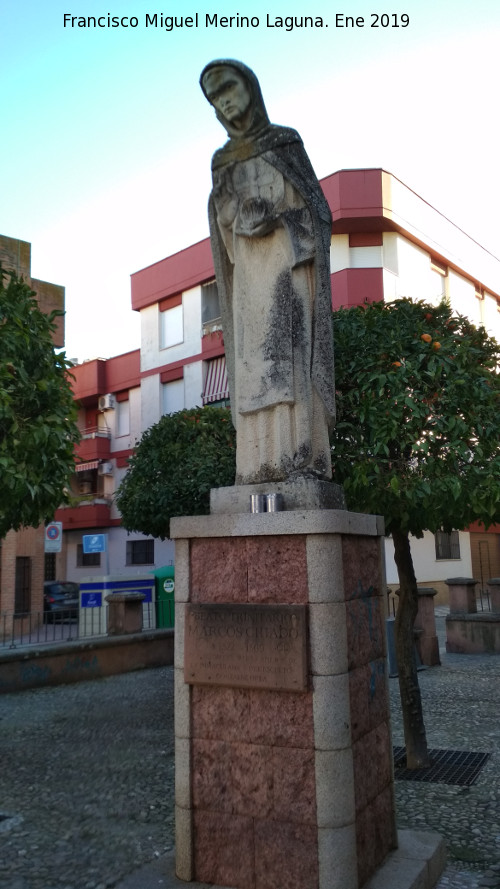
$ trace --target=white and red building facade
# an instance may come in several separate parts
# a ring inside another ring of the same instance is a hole
[[[81,482],[92,481],[97,495],[93,514],[86,505],[60,511],[67,543],[67,578],[78,580],[81,568],[88,577],[90,567],[77,564],[84,521],[88,533],[90,518],[96,516],[92,528],[109,529],[111,574],[137,571],[139,566],[127,564],[127,545],[137,541],[138,552],[142,535],[127,535],[111,498],[126,470],[126,461],[140,435],[166,413],[206,403],[226,403],[229,396],[225,371],[224,347],[209,239],[205,239],[132,275],[132,308],[141,314],[141,349],[103,362],[99,360],[75,367],[75,396],[81,403],[81,427],[87,431],[79,447],[79,459],[94,466],[75,473]],[[437,303],[445,295],[453,307],[476,324],[483,324],[490,335],[500,338],[500,262],[392,175],[380,169],[342,170],[320,181],[332,211],[331,272],[333,308],[405,296]],[[500,527],[489,532],[477,527],[437,542],[430,533],[412,546],[419,585],[432,585],[445,594],[444,580],[451,576],[500,576]],[[160,567],[173,559],[173,544],[154,541],[153,563],[140,569]],[[388,582],[397,583],[390,541],[387,547]],[[96,573],[102,573],[102,566],[95,566]],[[111,464],[109,472],[101,467]]]
[[[79,582],[84,578],[99,577],[110,574],[124,577],[141,575],[173,561],[173,545],[171,541],[164,542],[136,533],[127,533],[122,526],[114,496],[127,470],[128,461],[141,434],[141,398],[140,351],[136,350],[110,359],[95,359],[73,367],[73,391],[79,406],[78,423],[82,438],[75,450],[75,472],[72,479],[69,504],[56,511],[55,519],[63,524],[63,548],[60,558],[61,578]],[[83,535],[105,534],[106,552],[86,554],[83,550]]]

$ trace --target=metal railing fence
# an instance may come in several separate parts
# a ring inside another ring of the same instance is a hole
[[[41,611],[15,612],[0,612],[0,651],[10,650],[26,646],[35,646],[76,641],[88,638],[105,636],[107,632],[107,607],[79,609],[77,616],[74,610],[68,611],[61,610],[53,613]],[[144,602],[143,607],[143,631],[147,631],[174,626],[174,604],[172,600],[161,600],[154,602]]]

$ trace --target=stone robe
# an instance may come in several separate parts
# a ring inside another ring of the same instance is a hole
[[[301,477],[332,478],[328,429],[334,413],[333,350],[329,258],[331,219],[327,204],[296,131],[269,125],[258,87],[249,79],[261,118],[265,115],[265,125],[256,133],[244,139],[233,138],[212,158],[213,189],[209,205],[211,240],[221,307],[232,415],[237,435],[237,484],[280,481]]]

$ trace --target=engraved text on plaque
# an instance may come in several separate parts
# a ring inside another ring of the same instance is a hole
[[[237,687],[275,689],[291,691],[304,691],[307,685],[306,607],[302,605],[188,604],[186,612],[184,673],[186,683]]]

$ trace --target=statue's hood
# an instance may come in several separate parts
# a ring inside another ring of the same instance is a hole
[[[251,113],[250,122],[245,131],[239,130],[216,109],[216,116],[224,127],[230,139],[243,139],[247,140],[261,136],[270,125],[259,83],[257,78],[253,71],[239,61],[230,59],[218,59],[207,64],[202,71],[200,78],[200,85],[205,96],[209,102],[204,86],[203,81],[206,74],[213,69],[223,67],[230,67],[236,70],[245,80],[251,96]]]

